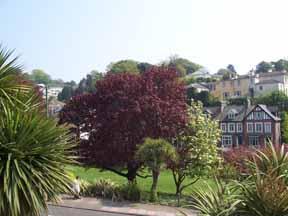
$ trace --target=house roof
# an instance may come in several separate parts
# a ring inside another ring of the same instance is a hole
[[[280,121],[281,119],[273,114],[272,112],[277,112],[279,108],[271,107],[271,111],[266,105],[260,104],[256,105],[255,105],[248,107],[244,105],[239,105],[241,106],[235,105],[231,105],[225,106],[222,112],[221,113],[221,108],[220,106],[216,107],[205,107],[203,111],[209,113],[212,117],[221,122],[222,121],[229,121],[240,122],[244,120],[244,118],[258,106],[265,112],[274,120],[276,121]],[[236,115],[233,119],[229,119],[228,115],[230,113],[232,112]]]
[[[273,84],[282,83],[282,82],[275,80],[271,79],[273,80],[264,80],[257,83],[254,85],[258,85]]]
[[[207,88],[207,87],[200,83],[193,83],[185,87],[188,88],[199,88],[204,89],[208,91],[210,90]]]

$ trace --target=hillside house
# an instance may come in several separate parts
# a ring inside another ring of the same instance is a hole
[[[222,104],[221,106],[217,107],[208,107],[204,108],[204,111],[215,119],[219,121],[219,127],[221,128],[222,134],[221,141],[220,145],[224,148],[238,147],[244,145],[252,147],[256,147],[265,146],[270,140],[276,146],[281,144],[280,117],[279,119],[278,114],[277,107],[268,107],[265,105],[260,104],[252,106],[248,104],[249,105],[235,106],[237,105],[226,106]]]

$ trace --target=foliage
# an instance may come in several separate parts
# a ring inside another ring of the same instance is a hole
[[[168,61],[162,63],[162,65],[175,68],[178,74],[182,77],[184,77],[184,76],[192,73],[195,72],[201,68],[202,68],[202,66],[198,64],[192,62],[187,59],[178,57],[177,55],[172,55],[174,56],[170,56]]]
[[[160,172],[161,169],[167,160],[171,159],[176,158],[176,153],[174,147],[168,142],[162,139],[156,139],[146,138],[144,142],[140,147],[136,153],[136,159],[142,163],[149,168],[152,172],[153,181],[151,189],[151,193],[150,200],[153,202],[157,200],[157,189],[158,179]]]
[[[284,175],[287,169],[288,163],[288,154],[285,150],[283,145],[280,149],[275,147],[270,143],[267,148],[263,150],[259,150],[255,153],[253,161],[250,162],[250,166],[252,173],[251,182],[247,183],[242,183],[238,185],[241,190],[239,199],[241,200],[242,205],[239,206],[238,211],[239,214],[245,216],[245,215],[254,216],[275,215],[279,216],[288,214],[288,192],[286,180]]]
[[[201,189],[197,189],[192,192],[191,197],[192,201],[190,206],[201,212],[201,215],[210,216],[230,216],[234,214],[237,206],[238,205],[240,201],[236,199],[236,197],[233,192],[234,192],[229,185],[224,184],[220,182],[220,181],[216,179],[215,181],[216,185],[216,188],[212,188],[208,183],[206,186],[206,190]]]
[[[155,138],[160,137],[169,139],[174,136],[185,126],[186,120],[186,114],[185,91],[183,84],[178,81],[178,77],[175,70],[167,68],[161,68],[155,67],[140,76],[128,73],[112,74],[107,74],[104,79],[97,82],[97,91],[94,93],[75,97],[67,103],[60,114],[61,123],[64,122],[71,123],[77,126],[77,134],[84,132],[89,133],[89,140],[82,140],[80,146],[80,152],[86,165],[95,165],[102,168],[113,171],[131,181],[135,179],[138,170],[140,166],[134,159],[137,144],[142,143],[145,137]],[[128,173],[122,172],[125,167]],[[106,157],[113,154],[113,157]]]
[[[69,156],[70,150],[73,146],[69,143],[71,138],[68,134],[68,130],[64,127],[57,127],[55,122],[50,119],[45,119],[34,111],[34,112],[25,113],[20,111],[7,108],[5,114],[1,116],[0,127],[1,129],[0,138],[0,211],[1,215],[37,215],[43,210],[47,208],[45,200],[57,201],[60,193],[69,191],[69,185],[70,181],[69,176],[65,174],[64,165],[73,162]]]
[[[238,98],[229,98],[228,101],[228,105],[247,105],[249,99],[246,97],[240,97]]]
[[[129,60],[121,60],[115,63],[110,63],[107,67],[107,71],[111,73],[132,73],[139,74],[140,72],[138,67],[138,63],[136,61],[127,59]]]
[[[24,79],[21,73],[21,68],[16,64],[17,58],[9,60],[13,53],[0,48],[0,99],[1,103],[0,116],[0,215],[14,216],[23,215],[38,215],[48,208],[46,202],[47,199],[53,202],[58,200],[58,194],[69,191],[70,178],[64,169],[65,165],[74,162],[70,156],[71,148],[74,147],[70,142],[71,138],[66,127],[61,126],[57,128],[57,123],[53,120],[45,118],[39,111],[39,96],[32,85]]]
[[[248,147],[240,146],[242,147],[236,148],[232,148],[226,151],[223,151],[222,154],[224,161],[224,166],[230,166],[234,167],[239,174],[239,178],[242,174],[244,176],[249,174],[250,172],[249,167],[247,163],[247,161],[251,160],[255,150],[252,149]]]
[[[282,141],[287,144],[288,142],[288,112],[283,112],[281,116],[281,129],[282,137]]]
[[[264,104],[270,106],[274,106],[278,105],[280,108],[281,109],[286,108],[286,107],[288,103],[288,97],[284,92],[280,91],[274,91],[270,93],[269,94],[261,95],[255,98],[254,97],[253,103],[256,104]]]
[[[101,178],[94,183],[87,183],[89,184],[85,187],[83,187],[84,191],[83,192],[84,195],[89,196],[100,197],[112,199],[116,198],[119,199],[120,197],[120,190],[119,185],[115,183],[109,179],[103,179]]]
[[[74,93],[74,90],[72,86],[64,86],[62,90],[58,95],[57,99],[60,101],[65,101],[70,99],[70,97],[71,99]]]
[[[256,71],[254,72],[259,73],[267,73],[271,71],[273,67],[273,65],[269,62],[261,61],[263,62],[260,62],[256,67]]]
[[[188,103],[190,103],[192,99],[194,101],[198,101],[202,103],[204,107],[205,106],[216,106],[220,104],[220,101],[209,92],[207,91],[202,91],[198,93],[195,88],[187,88],[187,99]]]
[[[141,200],[141,191],[138,185],[134,182],[126,184],[125,185],[120,187],[120,191],[121,199],[132,201],[134,201],[136,202]]]
[[[275,62],[272,62],[273,67],[275,71],[284,71],[284,70],[288,71],[288,61],[284,59],[281,59]]]
[[[218,150],[217,145],[220,139],[220,132],[218,122],[211,119],[211,117],[204,114],[202,104],[198,102],[193,102],[188,112],[189,118],[186,128],[176,137],[174,141],[174,145],[178,153],[178,157],[174,160],[170,160],[169,167],[172,171],[176,188],[176,194],[180,196],[183,190],[187,187],[195,183],[195,180],[187,184],[183,184],[186,177],[190,177],[197,180],[200,175],[207,174],[212,170],[214,166],[219,164],[220,160],[218,154]]]
[[[49,75],[42,70],[40,69],[35,69],[33,70],[32,71],[30,77],[29,75],[30,79],[31,80],[38,84],[49,84],[51,82],[51,78],[50,75]]]

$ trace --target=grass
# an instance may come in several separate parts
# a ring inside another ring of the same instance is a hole
[[[94,168],[89,168],[89,169],[78,166],[69,166],[68,169],[71,172],[76,176],[77,175],[82,179],[92,183],[96,181],[101,178],[104,179],[109,179],[116,183],[121,184],[127,184],[127,179],[109,171],[102,171],[98,169]],[[175,193],[176,189],[171,171],[163,170],[160,175],[158,185],[158,190],[160,199],[163,204],[172,204],[176,202],[176,198]],[[137,176],[137,183],[138,185],[144,193],[144,194],[148,194],[150,190],[152,183],[152,178],[148,178],[144,179]],[[212,181],[209,179],[201,179],[193,185],[185,189],[183,193],[183,197],[184,199],[188,197],[193,189],[194,188],[203,187],[205,181],[212,185]],[[189,183],[189,179],[185,181]]]

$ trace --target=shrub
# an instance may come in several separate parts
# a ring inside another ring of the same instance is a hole
[[[202,213],[202,215],[213,216],[230,216],[235,212],[236,208],[236,206],[241,202],[237,200],[235,195],[233,195],[233,191],[229,185],[221,183],[220,181],[216,179],[215,181],[216,187],[214,188],[207,184],[205,189],[200,188],[193,191],[192,194],[192,201],[191,206]]]
[[[247,147],[240,147],[238,148],[232,148],[227,151],[223,151],[222,153],[224,161],[224,167],[225,165],[229,166],[233,166],[238,173],[240,174],[238,175],[243,175],[245,176],[249,174],[250,172],[248,164],[247,166],[247,161],[252,159],[253,153],[255,153],[255,150]]]
[[[285,182],[284,178],[277,176],[275,172],[272,171],[267,174],[263,175],[257,175],[256,181],[249,184],[239,184],[242,191],[240,195],[241,205],[238,206],[237,213],[242,216],[284,216],[288,215],[288,191]]]
[[[118,185],[110,180],[111,179],[100,179],[95,182],[96,183],[90,184],[84,181],[80,181],[82,182],[81,186],[83,190],[83,195],[88,196],[92,196],[97,197],[95,196],[112,199],[119,197],[119,192],[120,190],[119,185]]]
[[[141,199],[141,191],[137,184],[135,183],[129,183],[121,187],[120,192],[121,190],[121,197],[126,200],[133,201],[140,201]]]

